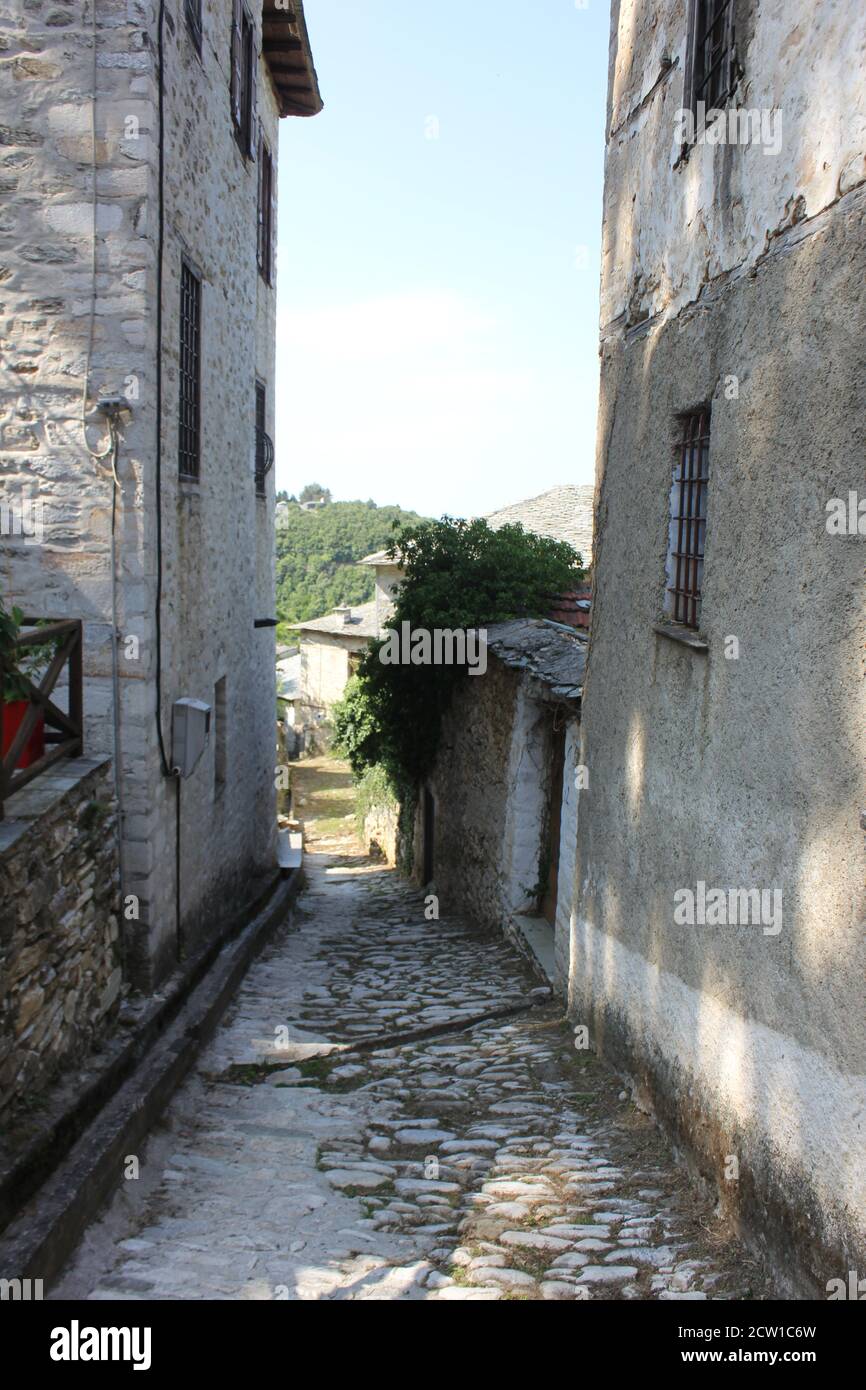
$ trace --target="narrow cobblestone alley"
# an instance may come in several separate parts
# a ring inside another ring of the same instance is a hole
[[[424,921],[424,898],[342,836],[339,821],[326,836],[311,834],[307,884],[292,926],[280,932],[250,971],[220,1030],[147,1145],[138,1181],[126,1181],[108,1213],[90,1230],[54,1298],[535,1300],[760,1298],[765,1293],[758,1270],[687,1183],[653,1124],[627,1100],[616,1077],[591,1054],[577,1051],[561,1009],[505,940],[456,919]]]

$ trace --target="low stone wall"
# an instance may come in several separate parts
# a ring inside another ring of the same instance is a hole
[[[368,850],[376,846],[383,854],[389,865],[396,866],[398,855],[399,821],[400,811],[398,803],[373,805],[364,817],[364,840]]]
[[[88,762],[81,758],[39,778],[8,801],[0,839],[0,1110],[45,1088],[60,1068],[81,1059],[112,1026],[119,1005],[122,979],[119,931],[119,866],[116,807],[110,761]],[[33,815],[34,803],[45,807]]]

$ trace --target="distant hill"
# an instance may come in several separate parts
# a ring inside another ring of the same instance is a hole
[[[358,567],[357,562],[369,554],[389,545],[399,527],[423,520],[417,514],[395,506],[378,507],[372,501],[330,502],[308,509],[278,493],[276,525],[276,576],[277,616],[282,625],[324,615],[340,605],[356,606],[373,598],[373,573],[371,569]],[[280,635],[284,641],[293,636],[282,628]]]

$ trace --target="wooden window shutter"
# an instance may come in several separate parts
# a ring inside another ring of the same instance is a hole
[[[258,128],[257,107],[257,87],[258,55],[256,45],[254,28],[250,22],[249,35],[248,79],[249,87],[249,123],[247,135],[247,152],[254,161],[257,153],[256,149]]]
[[[267,276],[269,284],[274,284],[276,268],[275,264],[277,225],[277,167],[272,150],[269,159],[270,207],[270,216],[268,226],[268,245],[266,249],[267,263]]]
[[[242,98],[242,60],[243,62],[241,23],[242,19],[242,0],[233,0],[230,73],[231,105],[232,117],[235,127],[239,130],[241,126]]]
[[[265,157],[263,133],[259,125],[258,134],[258,195],[257,218],[257,263],[260,270],[265,274],[265,199],[267,195],[267,190],[265,184]]]

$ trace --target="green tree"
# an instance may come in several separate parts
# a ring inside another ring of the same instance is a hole
[[[555,596],[574,589],[584,577],[582,558],[570,545],[525,532],[520,524],[493,530],[481,519],[469,522],[448,518],[402,529],[391,550],[402,558],[403,576],[389,628],[399,632],[406,621],[412,630],[477,629],[514,617],[545,617]],[[334,725],[338,743],[358,776],[375,763],[384,767],[396,791],[413,785],[428,773],[437,751],[442,718],[458,682],[466,678],[465,668],[439,665],[384,664],[379,658],[384,639],[371,643],[335,714]]]
[[[419,522],[421,518],[398,507],[377,507],[366,501],[332,502],[328,507],[310,511],[292,506],[278,519],[276,533],[276,567],[277,615],[282,625],[278,634],[283,641],[292,635],[285,625],[323,615],[342,605],[356,606],[370,600],[373,596],[374,576],[371,568],[359,568],[357,562],[369,554],[389,546],[397,528]]]

